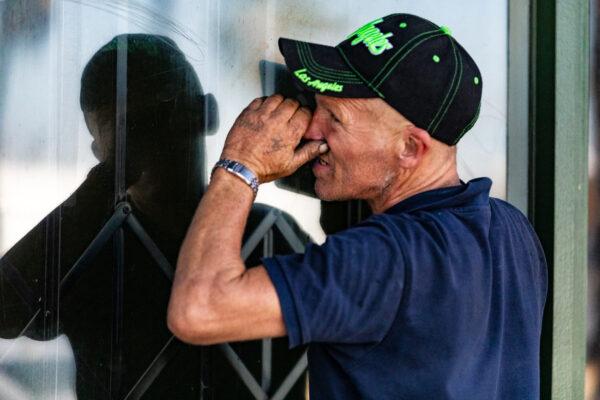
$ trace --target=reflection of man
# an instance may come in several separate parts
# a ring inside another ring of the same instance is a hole
[[[254,100],[241,114],[229,134],[211,182],[197,210],[181,250],[169,310],[169,326],[181,339],[197,344],[287,335],[291,346],[308,343],[312,399],[533,399],[539,397],[539,339],[547,284],[546,263],[537,238],[526,218],[506,202],[488,197],[491,181],[484,177],[462,184],[456,170],[456,143],[475,122],[479,112],[482,83],[477,66],[446,28],[407,14],[395,14],[364,25],[335,48],[283,39],[279,43],[289,69],[306,88],[317,91],[317,107],[313,115],[294,101],[277,96]],[[375,214],[359,225],[333,235],[321,246],[309,245],[304,253],[263,259],[263,265],[246,270],[239,257],[243,227],[254,197],[256,180],[263,183],[291,173],[313,157],[316,193],[324,200],[365,199]],[[309,142],[296,150],[302,137]]]
[[[7,252],[0,262],[0,338],[12,338],[22,335],[45,340],[65,333],[73,347],[77,371],[77,397],[84,400],[123,397],[138,380],[171,336],[163,321],[171,284],[142,245],[129,231],[125,231],[124,248],[126,262],[122,272],[122,287],[113,281],[116,262],[112,240],[105,245],[84,269],[68,291],[59,284],[115,211],[115,139],[122,134],[126,138],[125,176],[126,198],[136,216],[167,258],[174,263],[180,243],[203,189],[204,136],[210,123],[203,107],[210,95],[204,95],[195,72],[175,43],[167,37],[141,34],[129,34],[115,37],[96,52],[82,73],[80,102],[87,126],[94,139],[92,148],[99,161],[76,191]],[[125,110],[127,124],[124,132],[116,132],[115,123],[117,113],[116,84],[118,72],[117,58],[120,48],[126,53],[127,99]],[[180,388],[171,388],[174,396],[184,398],[196,396],[200,383],[197,376],[180,378]],[[117,311],[113,302],[116,289],[124,296],[123,307]],[[178,367],[172,364],[163,370],[163,375],[179,375]],[[112,327],[116,322],[123,324],[120,336],[115,338]],[[197,355],[186,355],[186,362],[200,364]],[[146,394],[150,398],[162,397],[149,390]]]

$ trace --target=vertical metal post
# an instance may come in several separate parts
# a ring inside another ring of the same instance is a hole
[[[127,66],[128,44],[126,36],[120,36],[117,40],[116,85],[115,157],[115,209],[121,201],[126,201],[126,163],[127,103]],[[113,303],[111,349],[110,394],[115,399],[120,391],[122,368],[123,297],[124,287],[125,249],[124,240],[124,231],[121,226],[114,234],[114,246],[115,262],[113,270]]]
[[[122,201],[125,201],[126,191],[126,150],[127,116],[127,84],[128,43],[126,36],[120,36],[117,40],[116,85],[116,110],[115,135],[115,206]]]
[[[115,233],[113,238],[115,258],[115,263],[113,267],[113,305],[111,337],[111,354],[110,377],[110,393],[113,398],[117,398],[120,391],[123,355],[122,352],[123,320],[124,276],[125,255],[124,248],[124,230],[121,226]]]
[[[262,358],[261,387],[265,393],[269,393],[272,380],[272,339],[263,339],[261,344],[262,350]],[[263,256],[270,257],[273,255],[273,231],[271,228],[267,233],[263,240]]]
[[[46,230],[46,257],[44,283],[45,283],[43,304],[42,311],[44,339],[48,340],[53,339],[58,336],[59,328],[59,299],[61,244],[61,208],[59,207],[51,213],[47,219]],[[56,390],[56,380],[58,372],[55,363],[55,359],[58,355],[55,348],[54,357],[44,360],[42,371],[42,386],[45,390],[52,389]],[[37,314],[31,319],[34,320]]]
[[[541,399],[583,399],[584,392],[586,275],[587,271],[587,169],[589,78],[589,0],[534,0],[532,9],[531,110],[530,186],[529,197],[530,215],[544,247],[549,266],[550,289],[545,311],[541,355]]]
[[[526,214],[528,210],[528,185],[529,181],[527,172],[529,165],[528,151],[529,147],[529,74],[530,46],[526,45],[530,40],[530,16],[531,1],[509,0],[508,59],[507,149],[507,200]]]

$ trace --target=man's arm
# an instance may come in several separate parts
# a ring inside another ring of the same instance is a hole
[[[183,341],[196,344],[209,344],[266,337],[284,336],[286,332],[276,291],[264,266],[246,269],[240,255],[244,228],[254,197],[252,190],[246,183],[224,170],[217,168],[196,212],[180,251],[168,312],[168,325],[172,332]],[[262,183],[290,174],[303,164],[319,154],[320,142],[310,142],[299,150],[295,150],[310,121],[310,111],[299,107],[297,102],[276,95],[265,99],[255,99],[236,121],[227,138],[222,156],[242,163],[255,172]],[[321,152],[327,150],[321,146]]]

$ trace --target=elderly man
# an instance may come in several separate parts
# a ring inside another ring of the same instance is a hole
[[[491,181],[484,177],[463,184],[456,173],[456,143],[478,118],[482,82],[477,65],[446,29],[413,15],[397,14],[367,23],[335,48],[281,39],[279,45],[295,80],[317,94],[314,115],[294,101],[277,96],[252,101],[233,125],[207,191],[200,204],[181,249],[168,315],[169,326],[178,337],[190,343],[205,344],[288,335],[290,346],[309,344],[310,399],[534,399],[539,397],[539,341],[547,284],[546,261],[536,236],[526,218],[508,203],[488,197]],[[309,245],[304,253],[263,259],[263,265],[246,270],[240,256],[242,232],[259,184],[287,175],[314,158],[315,191],[322,200],[365,199],[374,214],[356,226],[328,237],[324,245]],[[302,137],[308,142],[298,148]]]

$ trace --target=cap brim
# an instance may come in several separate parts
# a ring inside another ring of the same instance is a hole
[[[378,97],[345,62],[335,47],[327,46],[311,43],[279,38],[279,48],[285,59],[286,64],[290,72],[298,84],[307,90],[329,96],[341,97],[364,98]]]

